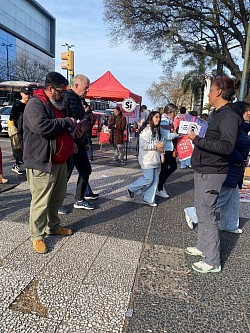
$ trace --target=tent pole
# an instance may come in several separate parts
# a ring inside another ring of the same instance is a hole
[[[128,147],[129,133],[129,115],[128,115],[126,127],[127,127],[127,133],[126,148],[126,162],[127,160],[127,155]]]

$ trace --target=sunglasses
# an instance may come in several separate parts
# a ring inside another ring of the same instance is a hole
[[[66,90],[59,90],[54,87],[52,87],[55,91],[61,95],[65,94]]]

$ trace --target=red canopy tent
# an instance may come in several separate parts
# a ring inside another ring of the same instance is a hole
[[[93,99],[101,99],[113,101],[123,101],[123,99],[128,98],[133,98],[137,103],[141,103],[142,99],[142,97],[133,93],[128,89],[123,86],[112,74],[109,70],[107,72],[95,81],[90,84],[88,93],[87,94],[86,98]]]

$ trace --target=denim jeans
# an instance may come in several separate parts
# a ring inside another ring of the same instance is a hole
[[[238,186],[235,188],[228,187],[224,186],[222,186],[217,202],[216,207],[221,209],[220,210],[220,228],[223,230],[234,230],[238,229],[239,225],[239,190]]]
[[[191,156],[190,158],[180,161],[180,168],[192,167],[191,166]]]
[[[150,169],[142,169],[142,176],[140,177],[133,183],[128,186],[128,189],[132,192],[136,194],[144,193],[144,200],[147,202],[151,203],[155,202],[155,196],[158,184],[159,179],[159,175],[160,169],[158,168],[154,168]]]

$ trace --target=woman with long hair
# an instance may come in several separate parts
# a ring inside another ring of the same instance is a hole
[[[195,188],[194,203],[198,218],[198,238],[196,247],[190,247],[186,248],[185,252],[191,255],[204,257],[201,261],[194,263],[191,267],[196,271],[202,273],[217,272],[221,272],[220,255],[220,244],[218,222],[216,219],[216,205],[222,186],[226,179],[229,166],[229,157],[232,153],[234,149],[239,129],[242,119],[238,112],[233,108],[231,102],[241,83],[226,76],[219,76],[212,82],[208,96],[209,98],[209,104],[215,108],[211,116],[208,120],[208,126],[205,137],[201,138],[192,131],[189,131],[188,136],[193,142],[194,146],[194,151],[192,157],[192,166],[194,170],[194,190]]]
[[[142,176],[138,178],[135,182],[128,186],[128,194],[131,199],[134,199],[135,195],[140,193],[144,193],[144,203],[145,203],[153,207],[157,206],[155,199],[158,184],[160,167],[160,155],[163,151],[163,144],[160,140],[160,123],[161,117],[159,112],[154,111],[149,114],[147,119],[140,128],[139,141],[139,153],[138,160],[141,167]]]
[[[124,142],[124,138],[123,134],[125,129],[126,129],[126,118],[122,115],[122,111],[120,107],[116,106],[114,109],[114,115],[110,117],[108,124],[108,128],[111,129],[111,143],[113,144],[114,150],[114,156],[110,162],[112,164],[113,164],[118,161],[120,161],[121,165],[125,165],[124,156],[124,148],[123,144]]]

